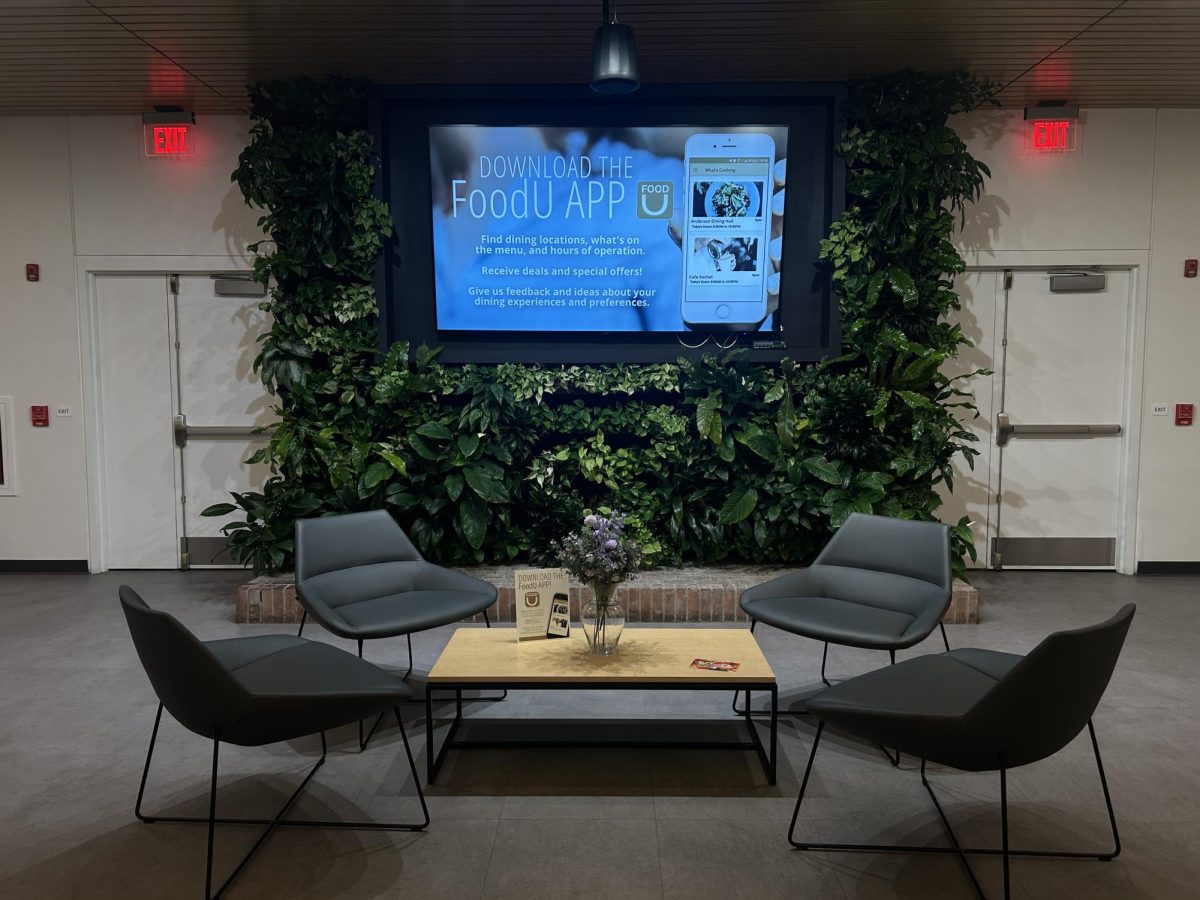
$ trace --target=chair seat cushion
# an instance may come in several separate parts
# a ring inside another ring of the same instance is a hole
[[[451,623],[482,612],[496,600],[497,592],[493,585],[467,575],[422,561],[396,561],[327,572],[296,583],[298,597],[308,612],[330,631],[347,638],[377,638],[397,636]]]
[[[258,745],[303,736],[344,725],[384,711],[411,697],[411,691],[401,679],[352,654],[329,645],[292,636],[274,635],[237,638],[207,642],[206,646],[246,692],[245,709],[222,725],[220,739],[233,744]]]
[[[867,648],[889,648],[897,646],[914,620],[913,616],[903,612],[822,596],[801,596],[743,599],[742,607],[751,618],[799,635],[838,644]]]
[[[341,606],[336,611],[356,636],[367,638],[388,637],[427,629],[456,622],[479,613],[491,606],[492,598],[482,594],[457,591],[431,590],[419,590],[383,596]]]
[[[966,726],[966,715],[1022,657],[1016,655],[978,649],[962,649],[945,653],[923,656],[881,668],[835,685],[807,700],[808,711],[826,722],[871,741],[932,761],[970,770],[993,769],[997,761],[994,749],[981,750],[976,735]]]

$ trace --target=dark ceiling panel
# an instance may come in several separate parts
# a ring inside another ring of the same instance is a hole
[[[256,79],[340,71],[390,83],[581,83],[587,80],[591,35],[600,18],[600,0],[224,0],[0,0],[0,113],[138,112],[158,103],[177,103],[202,113],[232,112],[246,106],[244,85]],[[619,0],[616,11],[636,32],[645,82],[839,80],[911,67],[937,71],[963,67],[1005,86],[1000,99],[1009,106],[1062,97],[1085,106],[1145,105],[1200,106],[1200,0],[740,0]]]

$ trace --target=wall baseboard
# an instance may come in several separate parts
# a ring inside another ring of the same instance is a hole
[[[1183,575],[1200,574],[1200,561],[1143,561],[1138,563],[1137,574],[1142,575]]]
[[[88,560],[6,560],[0,559],[0,573],[87,573],[89,569]]]

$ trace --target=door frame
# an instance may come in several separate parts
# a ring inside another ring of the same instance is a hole
[[[1125,359],[1126,373],[1122,427],[1126,439],[1122,448],[1117,523],[1116,572],[1135,575],[1140,551],[1138,528],[1138,483],[1142,437],[1144,362],[1146,331],[1149,252],[1142,250],[1116,249],[1104,250],[1008,251],[977,251],[964,253],[968,271],[993,270],[1043,270],[1056,268],[1087,267],[1129,270],[1130,294],[1126,333]],[[994,512],[998,476],[999,454],[993,453],[989,467],[989,512]],[[994,408],[1000,395],[1003,371],[991,377]],[[996,342],[993,346],[993,362],[997,364],[996,351],[1000,345]],[[998,302],[996,319],[999,326],[1000,312]],[[989,534],[994,517],[989,514]],[[998,342],[998,326],[992,339]],[[990,555],[990,546],[983,549]]]
[[[79,256],[76,260],[77,311],[80,340],[82,395],[81,409],[84,438],[89,572],[93,574],[109,571],[108,532],[104,486],[103,431],[101,417],[96,280],[97,276],[161,276],[164,280],[170,275],[209,275],[219,272],[250,271],[250,260],[247,256]],[[168,313],[173,327],[174,309]],[[172,384],[174,405],[178,396]]]

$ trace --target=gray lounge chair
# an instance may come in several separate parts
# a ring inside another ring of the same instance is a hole
[[[498,597],[494,585],[425,561],[386,509],[298,520],[295,526],[296,589],[304,611],[298,634],[302,633],[309,614],[333,634],[357,641],[358,655],[362,657],[364,640],[407,636],[409,660],[405,678],[412,672],[412,634],[483,613],[486,626],[491,626],[487,611]],[[364,738],[360,730],[360,747],[365,749],[370,733]]]
[[[894,663],[895,651],[920,643],[939,626],[947,651],[949,646],[942,620],[950,602],[952,587],[949,530],[944,524],[853,513],[829,541],[811,566],[747,589],[739,600],[753,627],[760,621],[788,632],[824,642],[820,677],[827,686],[826,663],[829,643],[888,651]]]
[[[215,824],[263,825],[267,828],[215,894],[223,894],[277,826],[421,831],[430,821],[409,743],[400,717],[399,704],[412,696],[403,681],[373,665],[332,646],[287,635],[265,635],[201,642],[170,614],[151,609],[132,588],[120,586],[120,600],[139,658],[160,701],[135,805],[135,814],[141,822],[206,823],[208,827],[205,897],[211,897]],[[326,758],[325,731],[387,710],[394,710],[423,815],[420,823],[295,820],[283,818]],[[221,742],[254,747],[314,734],[320,733],[322,754],[283,807],[272,818],[233,818],[216,816],[218,758]],[[143,814],[141,807],[164,706],[187,729],[212,741],[212,765],[207,817]]]
[[[1004,898],[1010,897],[1009,861],[1012,856],[1113,860],[1122,848],[1092,718],[1114,670],[1136,608],[1129,603],[1108,620],[1094,626],[1051,634],[1026,656],[976,649],[964,649],[919,657],[842,682],[808,700],[808,712],[819,721],[788,833],[789,843],[801,850],[872,852],[957,853],[978,895],[985,894],[967,859],[968,855],[1000,855],[1003,860]],[[930,796],[952,846],[946,847],[815,843],[795,839],[796,825],[820,740],[826,725],[878,744],[889,746],[922,759],[921,780]],[[1052,756],[1073,739],[1087,726],[1112,833],[1113,848],[1103,852],[1009,849],[1007,771]],[[926,777],[927,761],[969,771],[999,771],[1000,777],[1001,829],[1001,848],[964,848],[960,844]]]

